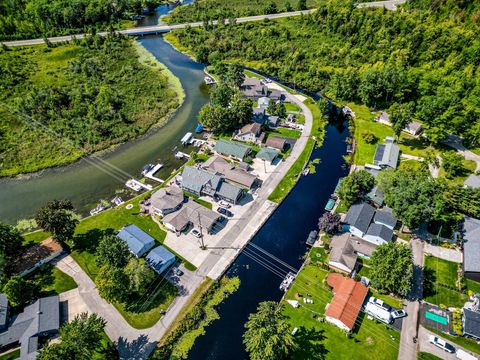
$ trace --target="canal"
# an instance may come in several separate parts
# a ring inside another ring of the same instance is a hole
[[[305,241],[310,231],[317,228],[318,220],[324,211],[324,207],[334,189],[339,178],[349,174],[343,157],[346,153],[345,141],[348,134],[347,126],[335,126],[329,123],[326,127],[326,133],[323,146],[314,150],[311,159],[320,159],[320,163],[315,166],[317,172],[301,178],[295,187],[253,239],[252,242],[297,269],[301,267],[303,254],[307,251]],[[254,312],[260,302],[270,300],[279,301],[284,293],[278,289],[282,279],[246,255],[242,253],[228,270],[227,275],[240,277],[241,287],[223,303],[218,308],[220,319],[211,324],[206,330],[206,334],[198,338],[189,355],[189,359],[198,360],[248,359],[242,341],[244,326],[250,313]]]

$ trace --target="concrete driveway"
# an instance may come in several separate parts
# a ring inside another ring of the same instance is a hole
[[[442,359],[449,360],[458,360],[455,354],[452,354],[445,351],[430,343],[429,340],[429,336],[432,335],[438,336],[439,338],[443,338],[433,333],[424,328],[425,327],[420,326],[418,338],[419,347],[421,352],[425,352],[430,353]],[[473,355],[478,357],[478,354],[473,354],[467,350],[445,339],[442,339],[448,342],[452,345],[457,349],[462,349],[467,352]]]

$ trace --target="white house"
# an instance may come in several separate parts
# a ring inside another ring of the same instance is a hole
[[[258,107],[260,108],[267,109],[268,105],[269,105],[270,99],[267,97],[262,97],[258,99]]]
[[[375,213],[375,209],[367,203],[363,203],[361,204],[355,204],[351,206],[346,216],[345,221],[349,226],[349,231],[354,235],[361,238],[366,234]]]
[[[250,123],[245,125],[235,133],[233,139],[238,141],[256,143],[258,140],[258,138],[261,133],[261,125],[258,123]]]

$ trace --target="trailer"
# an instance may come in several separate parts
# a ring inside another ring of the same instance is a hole
[[[369,301],[365,307],[365,312],[372,317],[386,324],[390,324],[394,321],[393,320],[391,313],[387,310]]]

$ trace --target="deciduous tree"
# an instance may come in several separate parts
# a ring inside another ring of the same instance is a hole
[[[326,212],[320,217],[318,225],[320,230],[325,232],[329,234],[333,234],[339,230],[340,226],[340,215],[336,214],[332,214],[331,212]]]
[[[46,231],[50,232],[55,239],[61,242],[65,242],[67,240],[72,238],[78,221],[73,212],[74,208],[70,200],[54,200],[47,203],[47,205],[40,209],[35,216],[35,220],[40,227]]]
[[[122,301],[127,294],[126,288],[128,284],[128,279],[125,274],[123,270],[109,265],[105,265],[100,268],[99,272],[95,280],[99,293],[103,298],[109,302],[118,301]]]
[[[128,262],[130,255],[127,243],[121,239],[114,235],[105,235],[99,242],[96,252],[97,255],[96,260],[98,266],[109,265],[119,268],[123,268]]]
[[[339,198],[349,207],[372,189],[375,183],[375,179],[370,173],[365,170],[360,170],[353,173],[344,178],[342,182],[338,191]]]
[[[154,280],[156,276],[154,271],[146,265],[144,261],[136,258],[132,257],[129,261],[127,265],[124,270],[126,276],[128,280],[129,288],[129,292],[141,296],[145,294],[148,289],[148,287]]]
[[[8,281],[3,288],[3,292],[6,294],[10,304],[13,306],[21,306],[33,299],[36,288],[35,284],[33,282],[26,280],[19,276],[12,276]]]

